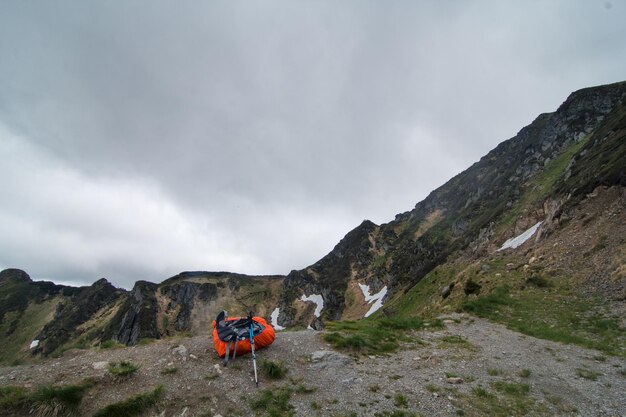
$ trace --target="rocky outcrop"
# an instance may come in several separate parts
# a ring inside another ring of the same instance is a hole
[[[32,282],[31,278],[25,271],[18,269],[13,268],[10,268],[0,271],[0,285],[9,282],[15,282],[13,283],[22,282]]]
[[[165,311],[166,315],[172,311],[179,311],[176,315],[174,326],[176,331],[188,331],[191,327],[190,319],[197,297],[199,301],[206,303],[217,298],[217,286],[212,283],[199,283],[186,281],[182,281],[160,287],[160,294],[170,300]]]
[[[77,337],[82,334],[80,326],[92,318],[96,313],[102,309],[112,305],[122,296],[123,292],[117,289],[104,278],[97,281],[89,287],[83,287],[78,291],[76,295],[58,304],[54,319],[43,328],[41,332],[37,335],[36,339],[40,340],[40,344],[34,353],[50,354],[69,340]]]
[[[110,324],[106,336],[114,340],[127,345],[133,345],[137,343],[140,338],[159,338],[157,326],[157,303],[155,293],[158,285],[144,281],[138,281]]]
[[[298,315],[293,303],[303,295],[320,294],[325,304],[320,316],[326,320],[340,320],[345,304],[344,295],[354,267],[362,270],[373,262],[372,243],[369,238],[379,227],[369,220],[365,220],[361,224],[346,235],[334,248],[330,253],[314,264],[303,270],[291,272],[285,279],[283,285],[283,292],[280,304],[281,312],[278,320],[280,325],[287,326],[301,325],[306,326],[313,324],[316,320],[308,314]],[[320,326],[319,321],[316,326]]]

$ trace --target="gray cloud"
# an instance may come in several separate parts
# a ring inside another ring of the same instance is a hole
[[[0,167],[3,201],[0,207],[0,266],[20,266],[39,278],[88,283],[102,275],[125,287],[137,279],[159,280],[185,269],[234,270],[249,273],[282,273],[314,263],[363,218],[385,223],[415,203],[543,112],[554,110],[573,89],[620,80],[626,72],[625,5],[615,4],[607,10],[603,2],[568,1],[508,3],[488,1],[461,4],[450,2],[188,2],[184,6],[166,2],[53,2],[3,2],[0,6],[0,151],[6,163]]]

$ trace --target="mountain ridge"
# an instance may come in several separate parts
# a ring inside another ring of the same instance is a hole
[[[276,311],[276,323],[282,326],[321,329],[327,321],[362,318],[370,307],[360,285],[366,285],[375,292],[387,289],[381,314],[392,314],[391,306],[414,288],[422,279],[455,256],[469,259],[486,256],[505,240],[520,233],[538,221],[544,220],[537,234],[541,239],[556,232],[571,210],[597,187],[626,187],[625,159],[626,81],[602,86],[585,88],[572,93],[554,112],[541,114],[511,138],[502,142],[475,163],[433,191],[410,210],[381,225],[366,220],[346,234],[328,254],[304,269],[291,271],[288,275],[255,276],[226,272],[186,271],[158,283],[138,281],[130,291],[115,288],[105,279],[81,288],[36,283],[23,271],[11,269],[0,272],[0,329],[9,335],[36,311],[41,317],[30,326],[38,327],[30,338],[40,340],[40,345],[33,352],[23,347],[31,341],[25,335],[19,340],[22,345],[0,360],[37,353],[48,355],[76,344],[91,346],[110,340],[132,345],[146,338],[160,338],[183,332],[208,332],[211,317],[223,308],[240,315],[252,310],[265,317]],[[315,316],[316,304],[301,298],[319,294],[324,303],[320,317]],[[9,301],[10,291],[20,293],[19,302]]]

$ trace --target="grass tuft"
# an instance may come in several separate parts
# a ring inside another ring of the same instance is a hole
[[[295,416],[295,411],[293,406],[289,402],[293,391],[287,387],[279,387],[260,391],[255,397],[250,400],[250,407],[255,411],[265,411],[270,417],[290,417]]]
[[[577,368],[576,371],[577,376],[581,377],[582,378],[594,381],[596,381],[601,374],[597,372],[586,369],[581,368]]]
[[[475,349],[474,345],[473,345],[466,339],[459,335],[446,335],[439,339],[441,343],[440,342],[441,347],[453,346],[466,349],[471,350]]]
[[[400,407],[404,408],[408,407],[408,401],[406,397],[402,394],[400,393],[396,393],[394,397],[394,404],[396,407]]]
[[[165,368],[159,372],[163,375],[169,375],[174,374],[178,372],[178,368],[176,367],[167,367],[169,368]]]
[[[416,343],[416,339],[410,335],[410,331],[423,329],[426,325],[420,317],[382,317],[380,318],[370,318],[358,321],[347,321],[327,323],[327,328],[332,331],[323,335],[324,340],[337,348],[367,354],[383,354],[397,350],[402,342]],[[430,328],[439,328],[443,326],[440,320],[435,320],[429,323]]]
[[[515,382],[497,381],[491,384],[493,388],[500,392],[513,396],[517,397],[526,396],[530,391],[530,385]]]
[[[154,390],[133,396],[123,401],[109,405],[98,411],[93,417],[121,417],[119,416],[131,417],[139,415],[155,405],[160,401],[163,396],[164,390],[163,385],[159,385]]]
[[[284,366],[283,362],[276,362],[269,360],[262,360],[260,364],[261,369],[268,378],[276,380],[281,379],[285,376],[288,371],[288,369]]]
[[[104,341],[100,343],[100,348],[103,349],[117,349],[126,347],[125,345],[114,340],[110,339]]]
[[[26,388],[18,386],[5,386],[0,388],[0,411],[5,412],[3,411],[16,410],[25,407],[28,402],[29,396]]]
[[[317,389],[314,387],[309,387],[303,384],[298,384],[295,388],[295,390],[294,390],[296,394],[310,394],[316,391]]]
[[[78,414],[78,408],[87,389],[93,385],[93,381],[87,380],[78,385],[56,386],[52,384],[38,387],[34,392],[29,392],[23,387],[9,386],[0,388],[0,415],[14,415],[19,414],[19,411],[26,411],[30,410],[29,414],[35,413],[39,417],[74,416]]]
[[[117,363],[110,363],[108,367],[108,372],[114,376],[122,378],[131,376],[133,374],[140,368],[129,361],[121,361]]]
[[[477,386],[479,387],[473,387],[472,390],[472,394],[480,398],[491,398],[495,396],[487,390],[481,386]]]

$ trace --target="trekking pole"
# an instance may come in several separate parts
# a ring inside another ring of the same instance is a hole
[[[256,386],[258,387],[257,367],[256,366],[256,358],[254,346],[254,337],[253,326],[253,322],[251,319],[250,326],[250,338],[251,350],[253,363],[255,382]]]

